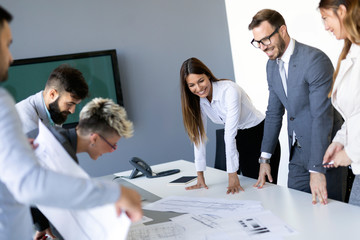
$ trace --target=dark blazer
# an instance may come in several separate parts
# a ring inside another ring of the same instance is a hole
[[[273,153],[275,148],[282,124],[282,118],[286,108],[288,115],[288,135],[289,149],[291,148],[293,131],[295,131],[297,139],[302,148],[303,155],[304,159],[308,159],[307,169],[325,173],[326,169],[320,166],[315,167],[315,165],[321,165],[324,154],[333,137],[333,133],[341,126],[342,122],[341,118],[337,112],[332,107],[330,100],[327,96],[331,88],[333,71],[333,66],[329,58],[320,50],[300,43],[296,41],[294,51],[290,59],[288,71],[287,90],[287,97],[285,94],[278,66],[276,60],[269,60],[267,64],[267,78],[269,90],[269,96],[268,105],[266,113],[264,133],[261,150],[263,152]]]

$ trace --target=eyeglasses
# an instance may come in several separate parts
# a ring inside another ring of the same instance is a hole
[[[115,144],[113,145],[106,140],[105,137],[101,136],[103,135],[98,134],[102,140],[103,139],[113,150],[114,152],[117,148],[117,144]]]
[[[267,46],[271,44],[271,42],[270,38],[277,33],[278,33],[279,28],[276,28],[274,32],[268,36],[266,37],[265,37],[259,41],[258,41],[254,39],[251,42],[252,45],[256,48],[260,48],[261,45],[260,44],[264,45],[262,46]]]

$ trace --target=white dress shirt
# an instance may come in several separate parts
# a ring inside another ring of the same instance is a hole
[[[238,129],[247,129],[256,126],[264,120],[264,115],[254,107],[249,97],[241,87],[235,83],[229,80],[223,80],[216,82],[212,82],[212,99],[211,104],[207,98],[200,98],[200,103],[202,118],[206,132],[207,117],[215,123],[225,125],[225,131],[224,135],[226,159],[227,172],[230,173],[236,172],[239,168],[239,155],[236,144],[236,137]],[[197,171],[206,171],[206,143],[200,142],[199,147],[194,146],[195,164]]]
[[[32,239],[33,231],[29,205],[34,204],[64,208],[86,208],[93,207],[115,202],[119,197],[121,193],[120,188],[117,184],[77,178],[53,172],[40,167],[28,141],[22,131],[22,125],[15,108],[15,103],[13,99],[4,89],[0,87],[0,239]]]
[[[337,133],[332,142],[338,142],[344,145],[344,150],[352,162],[351,164],[352,170],[354,174],[360,174],[360,46],[353,43],[345,60],[342,60],[339,72],[335,81],[332,96],[332,103],[338,112],[342,115],[344,122],[341,128]]]

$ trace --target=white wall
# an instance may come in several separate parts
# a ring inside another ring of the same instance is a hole
[[[274,9],[282,14],[286,22],[290,36],[298,41],[318,48],[324,51],[330,58],[335,66],[337,59],[342,47],[342,42],[337,40],[324,30],[324,26],[321,19],[321,16],[317,8],[319,0],[305,0],[297,2],[286,0],[261,0],[253,1],[225,0],[229,30],[235,76],[236,82],[245,89],[258,109],[265,113],[267,104],[268,94],[266,78],[266,63],[268,59],[266,55],[260,50],[254,48],[250,43],[253,38],[251,31],[248,30],[248,26],[251,21],[253,16],[260,10],[266,8]],[[280,136],[281,149],[282,153],[279,175],[279,184],[286,186],[287,184],[288,147],[287,142],[286,121],[283,121],[283,127]]]

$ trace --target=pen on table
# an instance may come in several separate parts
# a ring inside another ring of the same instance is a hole
[[[322,164],[314,165],[314,167],[323,167],[331,165],[335,164],[334,163],[334,161],[330,161],[330,162]]]

